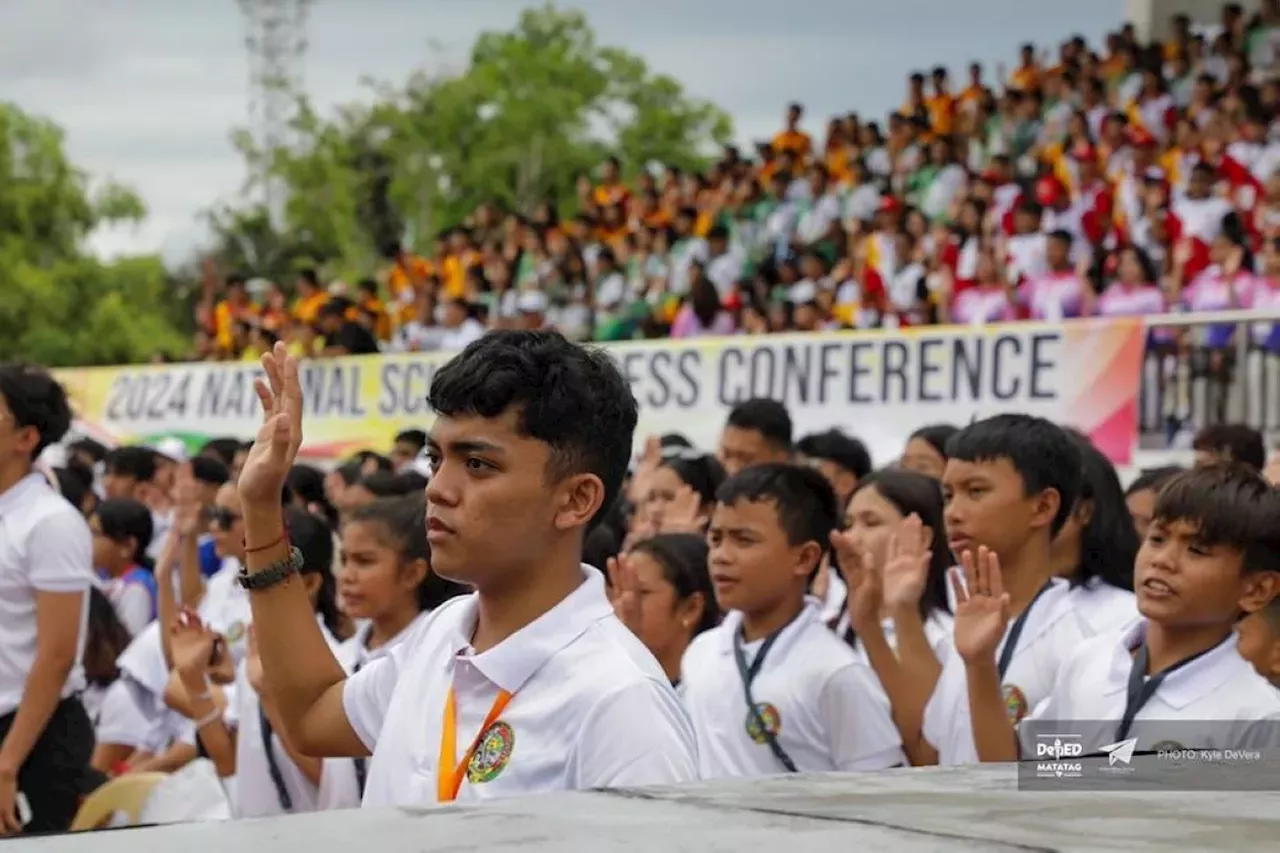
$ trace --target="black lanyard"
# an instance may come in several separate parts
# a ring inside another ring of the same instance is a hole
[[[1053,581],[1049,580],[1043,585],[1017,618],[1013,621],[998,660],[998,673],[1002,683],[1012,662],[1020,636],[1031,613],[1038,600],[1049,590],[1053,587]]]
[[[755,701],[752,691],[753,682],[763,667],[767,654],[780,636],[804,611],[799,614],[781,628],[771,634],[765,639],[751,664],[747,664],[743,647],[743,635],[741,627],[733,635],[733,650],[743,689],[748,711],[770,750],[782,766],[790,773],[798,772],[797,767],[778,741],[775,733],[771,731]]]
[[[362,800],[365,791],[367,779],[367,759],[363,757],[357,757],[353,759],[359,794]],[[353,668],[353,675],[359,672],[363,662],[358,660]]]
[[[269,775],[275,788],[280,805],[283,811],[292,812],[293,803],[291,795],[286,787],[281,769],[274,749],[272,728],[264,708],[260,701],[259,708],[260,726],[264,751],[267,759]]]
[[[1181,660],[1149,678],[1146,675],[1149,663],[1149,651],[1145,640],[1134,656],[1128,681],[1126,703],[1121,722],[1117,730],[1116,741],[1123,741],[1127,738],[1137,715],[1158,690],[1167,676],[1179,669],[1188,665],[1212,651],[1220,647],[1223,643],[1234,639],[1234,635],[1229,635],[1225,640],[1214,646],[1196,653]]]

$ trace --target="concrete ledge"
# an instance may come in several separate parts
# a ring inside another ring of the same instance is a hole
[[[193,849],[247,853],[422,853],[484,850],[494,853],[545,851],[693,851],[711,853],[757,849],[780,851],[890,851],[894,853],[1042,851],[1069,853],[1203,851],[1259,851],[1280,849],[1280,793],[1019,791],[1010,765],[746,780],[667,789],[625,790],[537,796],[486,805],[423,810],[354,810],[255,820],[180,825],[6,842],[12,853],[128,853]]]

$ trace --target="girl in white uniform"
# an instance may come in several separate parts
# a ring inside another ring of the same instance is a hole
[[[618,616],[642,641],[659,662],[671,683],[679,690],[681,679],[681,659],[695,637],[719,624],[720,612],[715,600],[707,565],[708,550],[705,538],[689,533],[669,533],[643,539],[633,544],[628,552],[607,561],[611,600]]]
[[[1072,512],[1051,545],[1050,557],[1056,574],[1071,582],[1070,600],[1087,632],[1098,634],[1124,630],[1138,620],[1136,601],[1132,591],[1134,562],[1139,544],[1137,533],[1126,509],[1124,494],[1116,472],[1108,459],[1083,435],[1067,430],[1081,452],[1083,471],[1080,495]]]
[[[851,498],[846,514],[846,530],[833,536],[838,562],[850,580],[847,608],[836,630],[873,669],[889,697],[906,753],[914,765],[935,763],[936,755],[920,736],[924,710],[949,653],[953,622],[946,592],[946,573],[952,560],[943,540],[943,503],[939,482],[915,471],[889,469],[875,473],[861,482]]]
[[[339,646],[334,655],[349,674],[358,672],[363,666],[391,650],[426,615],[448,599],[467,593],[466,587],[435,575],[430,568],[430,547],[426,537],[425,498],[421,493],[404,497],[381,499],[348,511],[341,528],[341,568],[337,577],[337,598],[342,614],[361,623],[355,634]],[[317,804],[319,809],[356,808],[360,806],[367,777],[367,759],[324,758]]]
[[[237,668],[233,690],[223,691],[211,683],[208,662],[220,636],[192,612],[186,610],[171,631],[175,678],[166,697],[172,706],[194,724],[201,749],[213,762],[228,791],[233,816],[256,817],[316,810],[322,761],[302,755],[280,736],[278,726],[274,724],[270,696],[262,696],[261,666],[251,650]],[[338,647],[342,620],[336,604],[334,579],[330,571],[333,551],[332,535],[323,521],[301,509],[292,507],[285,509],[289,541],[303,553],[301,573],[319,623],[333,647]]]

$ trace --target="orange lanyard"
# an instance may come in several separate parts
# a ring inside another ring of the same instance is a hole
[[[460,762],[456,760],[456,704],[454,688],[450,686],[443,716],[441,742],[437,770],[437,789],[438,801],[442,803],[455,801],[469,764],[486,733],[507,706],[513,695],[504,690],[500,691],[479,730]]]

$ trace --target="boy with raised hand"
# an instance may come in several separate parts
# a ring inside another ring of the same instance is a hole
[[[477,590],[440,606],[391,651],[347,678],[324,639],[297,573],[297,557],[284,535],[278,496],[301,443],[303,403],[296,362],[280,345],[262,360],[269,381],[257,383],[265,419],[238,479],[246,522],[247,566],[241,582],[250,590],[260,655],[272,698],[291,739],[306,755],[371,756],[363,804],[414,806],[548,791],[677,783],[697,779],[696,746],[687,716],[656,660],[615,616],[599,572],[581,563],[584,533],[616,498],[629,462],[637,405],[616,364],[605,353],[572,344],[556,332],[497,331],[479,339],[435,373],[427,399],[437,415],[426,446],[433,465],[426,516],[434,572]]]
[[[1052,577],[1050,544],[1071,513],[1080,490],[1082,462],[1078,447],[1064,430],[1048,420],[1023,414],[1004,414],[979,421],[958,432],[947,444],[948,458],[943,477],[946,535],[951,552],[960,557],[968,578],[984,554],[995,554],[1005,569],[1005,589],[1009,593],[1010,623],[999,639],[993,666],[1008,719],[1016,723],[1049,693],[1062,659],[1090,633],[1071,605],[1068,582]],[[948,655],[923,715],[923,738],[937,750],[940,765],[978,763],[971,722],[967,665],[958,655]]]
[[[1134,586],[1142,619],[1128,631],[1094,637],[1080,644],[1063,663],[1046,698],[1027,719],[1047,725],[1040,731],[1078,733],[1085,753],[1093,753],[1134,737],[1137,752],[1173,743],[1185,748],[1223,750],[1280,746],[1280,694],[1240,655],[1234,630],[1241,619],[1264,608],[1280,591],[1280,495],[1245,466],[1220,464],[1183,473],[1169,483],[1158,498],[1151,527],[1137,557]],[[1009,596],[999,560],[988,551],[975,562],[965,584],[952,572],[957,598],[955,642],[969,674],[970,704],[978,753],[983,761],[1015,761],[1022,751],[1014,727],[1000,712],[1002,703],[993,665],[995,650],[1009,620]]]
[[[718,603],[728,613],[721,625],[698,636],[685,653],[681,666],[683,696],[698,735],[701,771],[704,778],[771,775],[784,773],[876,770],[905,764],[901,740],[891,718],[889,704],[870,669],[821,620],[818,600],[806,597],[807,586],[824,555],[838,516],[837,498],[821,472],[808,467],[777,463],[749,467],[726,481],[719,489],[708,532],[710,574]]]

